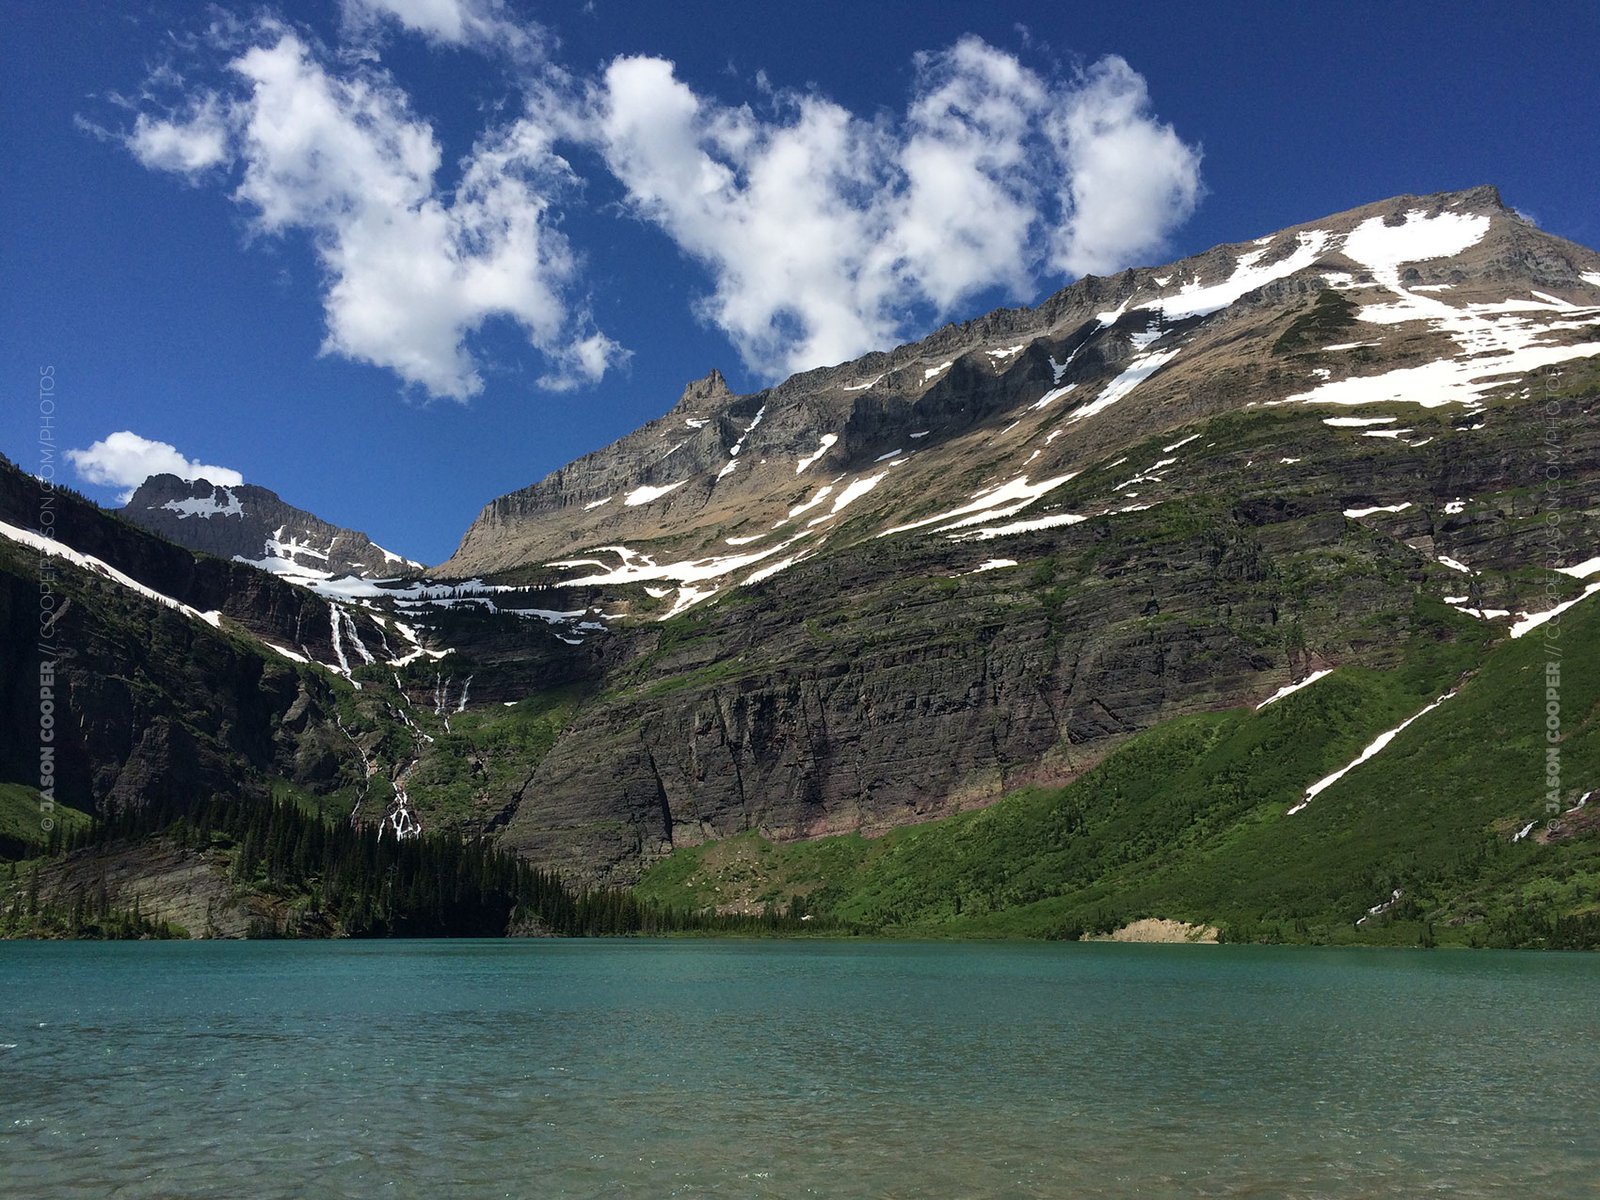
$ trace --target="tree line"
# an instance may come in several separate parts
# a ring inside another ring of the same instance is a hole
[[[497,937],[509,934],[569,937],[647,935],[693,932],[760,934],[811,931],[831,924],[824,918],[808,919],[799,904],[750,916],[689,911],[642,900],[628,890],[573,885],[488,843],[433,832],[400,840],[375,828],[329,819],[287,799],[264,801],[216,795],[196,804],[156,803],[114,811],[89,827],[55,837],[50,850],[61,855],[100,850],[161,837],[187,849],[224,851],[238,893],[275,897],[286,918],[254,927],[252,936]],[[69,933],[79,936],[161,936],[143,914],[117,912],[102,890],[73,898]],[[37,876],[13,892],[13,916],[39,915]]]

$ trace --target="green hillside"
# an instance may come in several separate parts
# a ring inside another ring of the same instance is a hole
[[[1151,916],[1214,925],[1230,940],[1551,945],[1592,940],[1600,926],[1600,851],[1594,838],[1570,837],[1589,815],[1587,808],[1556,830],[1545,829],[1545,639],[1539,634],[1489,645],[1492,630],[1424,600],[1401,667],[1385,673],[1346,667],[1262,710],[1238,709],[1172,721],[1135,738],[1067,787],[1019,791],[993,807],[868,840],[855,836],[773,846],[755,835],[674,852],[640,882],[643,896],[679,905],[786,904],[797,895],[808,909],[890,932],[920,935],[1078,937]],[[1569,808],[1600,779],[1600,673],[1568,669],[1562,688],[1562,808]],[[1600,660],[1600,604],[1573,608],[1560,623],[1562,655],[1572,665]],[[1368,743],[1454,688],[1455,694],[1290,817],[1307,786],[1354,760]],[[1382,913],[1366,915],[1398,889],[1401,897]],[[1541,823],[1521,842],[1512,837],[1532,820]]]

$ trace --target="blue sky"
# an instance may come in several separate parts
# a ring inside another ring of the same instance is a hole
[[[271,6],[11,1],[0,78],[4,152],[0,449],[26,467],[37,463],[37,373],[54,367],[59,445],[84,451],[77,486],[111,505],[145,466],[215,465],[422,561],[442,561],[481,506],[664,412],[689,380],[717,366],[740,391],[1010,303],[1034,302],[1081,273],[1169,259],[1385,197],[1490,183],[1551,233],[1600,246],[1600,116],[1591,96],[1600,7],[1447,5],[684,4],[494,0],[346,0]]]

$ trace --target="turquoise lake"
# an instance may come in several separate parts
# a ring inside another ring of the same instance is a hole
[[[23,1197],[1257,1197],[1582,1197],[1600,1193],[1600,956],[1183,946],[924,944],[836,941],[518,941],[514,942],[0,944],[0,1195]]]

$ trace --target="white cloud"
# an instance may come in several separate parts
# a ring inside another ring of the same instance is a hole
[[[127,142],[129,148],[144,166],[195,177],[230,160],[228,123],[219,99],[216,95],[203,94],[196,98],[181,115],[153,120],[147,113],[139,113]]]
[[[1081,86],[1049,117],[1048,126],[1063,171],[1060,203],[1064,218],[1052,238],[1052,263],[1066,274],[1109,273],[1159,249],[1167,234],[1192,213],[1200,195],[1200,153],[1180,139],[1172,128],[1151,116],[1146,82],[1120,57],[1110,56],[1095,64],[1081,80]]]
[[[171,444],[148,439],[125,430],[113,433],[85,449],[71,449],[64,452],[80,479],[90,484],[122,489],[119,499],[125,504],[136,488],[152,475],[167,473],[188,480],[205,479],[214,484],[231,486],[243,483],[243,476],[237,471],[188,459]]]
[[[435,44],[456,47],[473,47],[527,57],[538,52],[544,39],[543,31],[535,25],[517,20],[503,0],[342,0],[341,6],[347,32],[359,37],[383,21],[391,21]]]
[[[760,111],[698,95],[662,57],[618,57],[593,83],[576,85],[542,57],[552,37],[499,0],[341,0],[346,41],[336,58],[313,47],[302,34],[268,18],[227,33],[237,49],[224,87],[192,90],[163,115],[148,94],[125,142],[143,164],[193,180],[229,174],[257,232],[310,235],[325,273],[326,352],[374,364],[435,395],[467,399],[484,385],[469,338],[496,316],[516,321],[545,361],[540,386],[560,391],[599,379],[627,353],[595,327],[579,292],[581,267],[552,207],[578,184],[557,140],[593,147],[623,186],[628,204],[709,273],[710,286],[697,310],[726,334],[750,369],[770,379],[914,338],[983,294],[1030,301],[1049,279],[1110,270],[1155,252],[1200,196],[1199,153],[1152,114],[1145,81],[1120,58],[1108,57],[1066,82],[1045,80],[1010,54],[971,36],[914,60],[915,82],[902,114],[856,115],[821,95],[761,87]],[[376,60],[384,33],[399,28],[435,44],[510,58],[528,104],[520,118],[488,128],[462,161],[452,190],[435,131]]]
[[[1029,145],[1035,123],[1050,101],[1044,84],[1014,58],[970,36],[944,54],[919,57],[919,90],[908,112],[907,135],[898,153],[906,188],[892,214],[894,245],[915,281],[940,310],[947,310],[971,291],[1000,283],[1019,296],[1030,289],[1029,251],[1032,225],[1039,219],[1037,173],[1028,159],[1039,147]]]
[[[225,118],[226,147],[210,161],[235,160],[243,167],[234,195],[261,232],[310,234],[325,272],[325,351],[386,368],[432,395],[464,400],[482,390],[482,376],[465,339],[490,319],[502,316],[515,320],[551,365],[544,384],[558,389],[598,378],[625,355],[614,342],[594,330],[573,297],[579,266],[566,240],[552,225],[551,197],[571,186],[571,172],[539,124],[527,117],[484,134],[465,159],[453,195],[443,195],[437,181],[442,155],[430,125],[413,115],[407,97],[384,72],[358,65],[336,75],[294,32],[266,24],[267,38],[231,61],[232,95],[195,94],[184,113],[167,119],[141,115],[128,144],[147,166],[193,174],[188,161],[205,161],[209,151],[197,150],[190,160],[167,148],[201,144],[195,121]]]
[[[846,359],[915,334],[975,294],[995,287],[1016,298],[1030,297],[1045,274],[1109,269],[1155,249],[1192,210],[1199,191],[1199,155],[1150,114],[1145,82],[1119,58],[1106,58],[1068,86],[1051,86],[1011,55],[968,36],[944,52],[918,56],[916,86],[903,118],[863,119],[814,94],[776,93],[770,116],[697,96],[664,58],[626,57],[613,61],[592,91],[587,129],[638,213],[659,226],[713,277],[702,313],[730,336],[749,367],[770,377]]]

